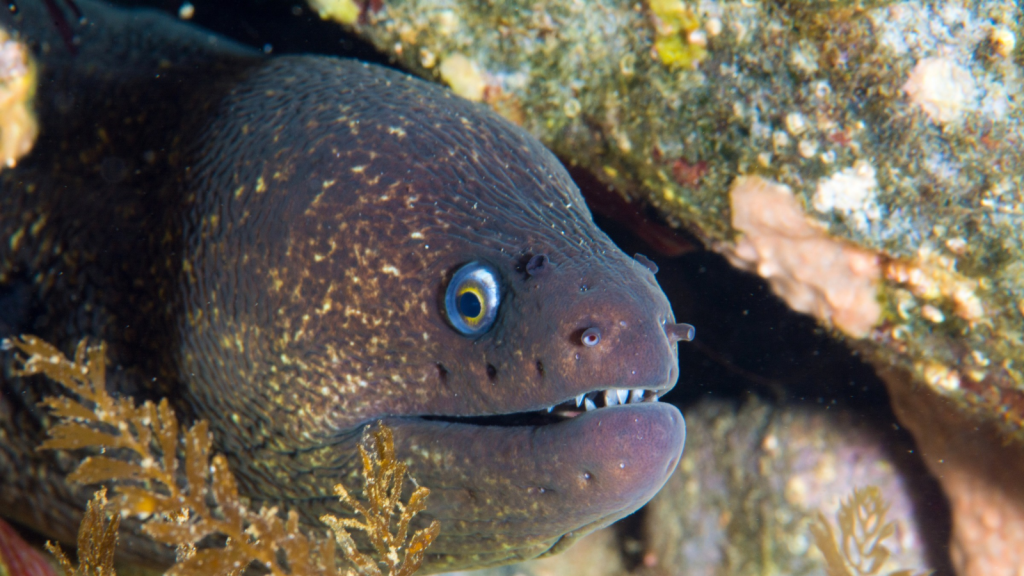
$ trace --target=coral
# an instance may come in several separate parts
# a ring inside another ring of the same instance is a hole
[[[69,560],[58,543],[47,542],[46,548],[53,554],[66,576],[116,576],[114,563],[115,553],[118,539],[117,535],[121,517],[116,511],[110,510],[106,496],[106,489],[100,489],[95,493],[88,506],[79,528],[77,554],[79,563],[77,567]]]
[[[733,226],[743,234],[727,254],[734,265],[755,271],[769,281],[774,291],[795,310],[808,313],[854,337],[864,337],[881,318],[881,308],[876,299],[876,285],[881,273],[877,256],[830,236],[823,227],[809,219],[788,187],[756,176],[737,178],[731,189]]]
[[[923,59],[916,64],[903,87],[911,103],[918,105],[932,121],[942,124],[958,119],[974,99],[975,83],[969,71],[949,59],[938,57]]]
[[[58,422],[49,429],[50,438],[39,447],[44,450],[74,450],[99,447],[101,454],[86,457],[68,477],[68,481],[88,484],[109,482],[115,484],[115,509],[144,521],[142,529],[152,540],[178,547],[178,561],[166,574],[170,576],[238,575],[255,561],[275,576],[325,575],[338,574],[334,540],[306,535],[300,531],[298,513],[291,509],[283,520],[276,507],[248,510],[224,456],[211,453],[212,439],[205,421],[199,421],[183,434],[167,399],[138,405],[130,398],[113,398],[106,390],[105,345],[89,347],[81,340],[71,361],[53,346],[32,335],[8,342],[20,352],[15,376],[43,374],[61,385],[78,398],[46,397],[43,402]],[[405,466],[395,460],[391,430],[380,424],[360,448],[367,474],[365,492],[371,503],[368,508],[358,503],[338,484],[334,489],[365,518],[365,522],[330,517],[329,524],[338,530],[332,536],[362,574],[382,574],[372,559],[358,551],[344,527],[364,530],[379,552],[391,576],[407,576],[416,571],[440,527],[437,521],[407,537],[410,520],[424,508],[429,489],[418,486],[406,504],[399,499],[406,472]],[[81,563],[74,575],[112,576],[112,558],[118,519],[103,523],[101,509],[106,508],[104,492],[91,505],[80,530],[79,552]],[[389,531],[391,515],[397,509],[401,518],[396,533]],[[225,537],[223,546],[208,546],[207,536]],[[72,566],[56,546],[53,550],[66,570]],[[399,562],[398,551],[405,549],[405,559]]]
[[[888,507],[876,485],[855,490],[848,499],[843,502],[837,515],[839,534],[838,541],[830,522],[819,512],[816,523],[812,524],[810,529],[816,545],[825,559],[829,576],[866,576],[880,574],[891,552],[883,543],[895,533],[895,523],[886,521]],[[915,573],[910,570],[891,572],[889,576],[911,576]]]
[[[820,212],[836,211],[845,215],[858,228],[864,230],[870,227],[871,223],[879,219],[880,211],[876,201],[877,187],[876,170],[869,163],[861,161],[849,168],[844,169],[818,182],[812,201],[813,207]]]

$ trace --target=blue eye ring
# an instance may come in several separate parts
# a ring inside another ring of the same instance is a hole
[[[461,266],[453,275],[446,290],[444,304],[446,317],[450,325],[461,334],[467,336],[477,336],[489,330],[495,321],[500,303],[499,277],[495,269],[488,265],[474,261]]]

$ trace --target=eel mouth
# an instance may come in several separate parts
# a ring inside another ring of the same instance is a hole
[[[483,426],[510,427],[523,426],[541,426],[560,423],[588,412],[614,406],[621,405],[658,402],[659,394],[657,390],[639,388],[635,389],[609,388],[587,392],[540,410],[492,415],[454,416],[420,416],[424,420],[438,421]]]
[[[605,405],[620,399],[615,389],[586,392],[577,407],[576,397],[539,411],[480,417],[400,417],[383,419],[394,431],[397,457],[408,465],[418,484],[432,489],[426,515],[441,522],[442,532],[430,550],[431,570],[451,570],[524,560],[559,551],[585,535],[637,510],[660,490],[680,460],[686,433],[682,415],[674,406],[657,401],[657,394],[637,394],[637,401]]]

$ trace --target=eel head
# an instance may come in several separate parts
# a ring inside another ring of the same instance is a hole
[[[555,157],[525,132],[479,106],[461,100],[442,89],[382,68],[342,60],[304,56],[268,60],[230,93],[203,139],[202,152],[186,183],[193,195],[186,237],[180,370],[195,415],[208,419],[251,497],[297,505],[311,525],[321,513],[347,514],[330,490],[339,481],[358,491],[356,447],[363,427],[381,419],[393,429],[398,452],[419,484],[432,489],[423,520],[439,519],[442,532],[428,552],[428,570],[479,567],[527,559],[562,549],[577,538],[637,510],[660,489],[679,461],[686,432],[679,410],[656,401],[678,380],[677,342],[693,329],[676,323],[668,302],[645,262],[625,256],[594,224],[576,187]]]

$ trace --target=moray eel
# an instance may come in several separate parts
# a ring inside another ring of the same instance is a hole
[[[481,106],[396,71],[349,60],[307,55],[272,58],[153,12],[119,10],[81,0],[88,22],[79,29],[78,55],[71,54],[37,2],[22,2],[19,15],[2,14],[2,23],[28,39],[41,67],[37,103],[42,128],[34,152],[0,175],[0,319],[6,334],[34,333],[69,351],[82,336],[109,342],[111,388],[139,399],[169,397],[184,419],[208,419],[218,450],[227,455],[246,496],[296,508],[311,527],[321,513],[346,514],[330,488],[339,481],[358,489],[356,449],[363,427],[380,419],[393,428],[398,452],[431,496],[421,522],[438,519],[442,529],[424,565],[430,571],[496,565],[560,551],[583,535],[636,511],[659,490],[680,459],[686,428],[677,408],[656,402],[679,377],[676,343],[693,329],[677,323],[648,263],[625,256],[594,224],[577,188],[556,158],[531,136]],[[0,509],[5,518],[71,543],[88,490],[62,481],[80,455],[36,453],[46,419],[36,402],[54,389],[40,378],[12,379],[8,357],[0,411]],[[132,532],[139,527],[126,523],[121,546],[129,561],[168,562],[172,556]]]

